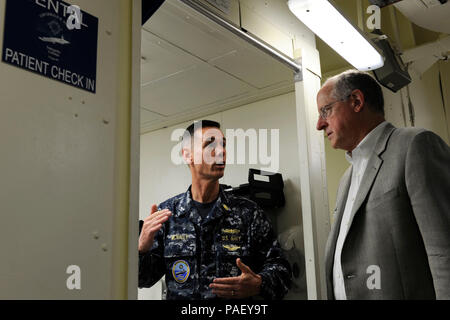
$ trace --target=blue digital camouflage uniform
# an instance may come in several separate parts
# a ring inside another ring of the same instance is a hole
[[[176,196],[160,204],[158,210],[169,209],[173,214],[156,235],[151,250],[144,254],[139,253],[139,287],[152,287],[164,274],[167,286],[167,299],[213,299],[218,298],[209,287],[214,278],[239,276],[241,272],[235,262],[238,257],[256,273],[262,277],[261,291],[260,296],[265,299],[281,299],[287,292],[291,283],[291,271],[277,240],[270,223],[263,212],[256,203],[245,198],[226,194],[221,187],[218,199],[210,213],[203,220],[193,202],[189,188],[187,192]]]

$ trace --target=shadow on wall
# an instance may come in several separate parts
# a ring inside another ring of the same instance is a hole
[[[290,290],[283,300],[302,300],[307,299],[306,274],[305,269],[305,259],[302,252],[303,234],[301,226],[293,226],[278,236],[278,239],[282,248],[291,267],[292,273],[292,285]]]

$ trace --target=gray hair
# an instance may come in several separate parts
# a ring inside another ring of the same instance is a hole
[[[346,100],[353,90],[358,89],[364,94],[365,102],[373,112],[384,114],[384,100],[381,87],[374,78],[370,75],[368,73],[356,70],[348,70],[328,79],[325,84],[329,83],[333,84],[333,88],[331,94],[337,100]]]

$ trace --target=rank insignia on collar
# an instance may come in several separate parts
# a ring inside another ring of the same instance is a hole
[[[178,260],[173,264],[172,271],[173,276],[176,282],[181,283],[182,283],[186,282],[189,276],[190,272],[190,268],[188,263],[184,260]]]

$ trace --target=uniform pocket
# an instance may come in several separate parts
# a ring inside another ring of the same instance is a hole
[[[195,238],[190,240],[183,241],[179,240],[171,241],[172,240],[167,240],[165,245],[164,252],[164,257],[167,258],[186,257],[190,256],[194,256],[196,251],[196,247]]]
[[[196,264],[196,246],[195,239],[187,235],[179,234],[167,236],[164,251],[164,256],[166,264],[166,281],[168,289],[172,294],[180,298],[185,297],[189,297],[193,292],[195,284]]]
[[[246,247],[243,242],[222,242],[217,245],[217,252],[216,250],[218,264],[217,267],[217,275],[220,277],[234,277],[239,275],[240,271],[236,264],[237,257],[247,261],[248,251]]]

